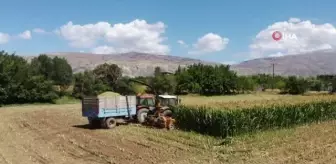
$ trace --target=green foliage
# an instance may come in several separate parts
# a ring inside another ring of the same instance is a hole
[[[115,90],[118,79],[120,79],[122,75],[122,70],[115,64],[111,64],[103,63],[105,64],[98,65],[93,71],[94,75],[103,82],[103,83],[108,85],[111,89],[111,90]]]
[[[71,66],[70,65],[67,61],[66,59],[57,57],[57,56],[52,58],[44,54],[42,54],[32,59],[29,70],[31,75],[36,76],[42,76],[46,79],[48,80],[52,80],[53,85],[55,85],[59,86],[59,95],[62,95],[61,96],[65,94],[65,92],[71,84],[72,82],[72,75],[73,75]]]
[[[257,85],[263,89],[263,91],[267,89],[282,89],[284,88],[284,84],[286,79],[286,77],[278,76],[274,76],[267,74],[257,74],[259,75],[254,75],[250,77],[255,81]]]
[[[159,67],[155,67],[154,74],[154,76],[160,76],[161,74],[161,68]]]
[[[244,76],[239,76],[237,82],[237,91],[241,93],[245,93],[247,91],[252,91],[256,89],[256,85],[257,85],[253,78],[252,77]]]
[[[123,95],[135,94],[137,92],[133,90],[133,86],[131,86],[135,84],[134,83],[130,83],[129,80],[129,78],[125,77],[121,77],[123,78],[120,78],[117,82],[115,89],[115,91]]]
[[[286,82],[282,80],[280,80],[275,83],[275,88],[277,89],[284,90],[286,86]]]
[[[166,93],[171,94],[175,93],[176,86],[176,82],[175,77],[174,75],[169,75],[159,74],[156,76],[148,79],[149,83],[159,94],[163,94]]]
[[[307,79],[309,90],[316,91],[322,91],[324,87],[324,85],[323,81],[313,77]]]
[[[48,102],[52,102],[53,99],[57,98],[57,94],[55,92],[53,88],[53,82],[45,77],[49,77],[49,73],[44,72],[44,74],[37,72],[38,68],[31,65],[24,59],[14,54],[9,54],[1,50],[0,55],[0,105],[4,104],[23,103]],[[40,60],[48,62],[48,61],[43,55]],[[37,59],[33,64],[38,64]]]
[[[54,72],[53,62],[52,58],[51,58],[44,54],[42,54],[37,57],[34,57],[32,60],[30,66],[31,64],[30,72],[31,70],[32,75],[41,75],[45,77],[45,79],[51,80]]]
[[[73,90],[73,96],[77,98],[81,98],[84,96],[95,96],[106,91],[108,91],[110,90],[110,86],[109,86],[102,81],[101,79],[97,78],[93,72],[91,71],[85,71],[82,73],[78,73],[74,75],[75,82]]]
[[[295,76],[291,76],[286,80],[285,84],[286,83],[284,91],[286,93],[297,95],[298,94],[302,94],[306,92],[308,90],[309,84],[304,78],[299,78]]]
[[[205,95],[233,94],[235,91],[237,86],[236,85],[238,78],[235,72],[231,71],[228,66],[225,65],[215,66],[199,64],[194,64],[182,69],[180,67],[175,73],[177,84],[177,93],[181,93],[185,92],[192,93],[197,93]]]
[[[72,69],[70,65],[65,58],[54,57],[52,60],[53,66],[53,70],[52,79],[54,82],[54,84],[60,86],[60,91],[63,92],[70,86],[72,82],[73,74]]]
[[[51,102],[55,99],[59,97],[58,96],[54,90],[53,87],[53,82],[50,80],[44,79],[46,78],[41,75],[39,76],[32,76],[28,77],[27,81],[24,84],[24,88],[27,90],[24,90],[19,93],[17,93],[17,95],[26,97],[26,100],[29,102]]]
[[[336,119],[336,113],[334,109],[336,108],[336,101],[324,101],[320,102],[313,102],[290,105],[275,105],[266,107],[252,107],[248,109],[224,109],[220,110],[216,109],[209,109],[205,107],[194,107],[180,106],[173,109],[175,117],[177,121],[176,124],[178,128],[189,131],[193,131],[213,136],[224,137],[233,136],[246,133],[250,133],[264,130],[290,127],[302,124]]]

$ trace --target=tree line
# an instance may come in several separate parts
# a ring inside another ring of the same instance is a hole
[[[67,60],[56,56],[52,57],[42,54],[34,58],[29,62],[22,57],[2,51],[0,51],[0,104],[26,103],[43,102],[51,102],[63,96],[71,96],[77,98],[90,95],[96,95],[106,91],[110,91],[117,92],[121,94],[152,93],[155,91],[160,94],[180,94],[222,95],[239,94],[251,92],[258,90],[264,91],[267,89],[279,89],[281,93],[294,94],[302,94],[309,90],[314,91],[326,91],[335,92],[336,88],[336,75],[322,75],[315,77],[306,78],[293,76],[286,77],[282,76],[274,76],[263,74],[247,76],[238,76],[236,72],[232,71],[228,65],[218,65],[214,66],[199,64],[194,64],[183,68],[179,67],[175,72],[168,74],[162,71],[159,67],[155,67],[154,76],[144,77],[126,77],[122,76],[122,69],[115,64],[109,64],[107,63],[99,65],[92,70],[87,70],[83,72],[73,73],[70,65]],[[129,79],[134,79],[149,84],[152,88],[146,87]]]

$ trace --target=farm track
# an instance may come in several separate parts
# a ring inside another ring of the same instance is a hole
[[[136,125],[120,126],[115,129],[109,130],[102,129],[96,130],[91,130],[86,128],[87,120],[81,116],[80,105],[75,104],[73,105],[45,105],[10,107],[6,107],[0,108],[0,127],[1,131],[0,136],[0,164],[47,164],[51,163],[62,164],[80,164],[93,163],[102,164],[125,163],[130,164],[134,163],[141,164],[153,163],[158,164],[186,164],[209,163],[216,164],[220,160],[224,163],[259,163],[257,164],[276,163],[336,163],[336,123],[332,121],[324,123],[306,126],[302,126],[295,129],[276,132],[277,133],[262,133],[246,139],[237,137],[232,144],[227,146],[214,146],[214,142],[221,142],[217,140],[210,141],[208,138],[197,135],[191,135],[187,133],[176,131],[168,131],[148,128]]]

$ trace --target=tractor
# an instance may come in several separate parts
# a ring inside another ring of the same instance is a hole
[[[180,103],[180,98],[179,100],[177,96],[165,94],[163,95],[159,95],[153,87],[146,83],[132,79],[130,80],[133,82],[139,83],[148,87],[156,94],[139,94],[136,96],[137,106],[137,110],[136,119],[139,123],[144,124],[148,124],[152,125],[157,124],[156,126],[171,128],[173,128],[173,122],[175,121],[172,117],[172,112],[169,107],[174,107]]]
[[[137,119],[139,123],[143,123],[145,120],[146,115],[147,117],[148,112],[153,111],[155,108],[156,101],[160,102],[161,107],[163,110],[164,115],[170,115],[170,117],[172,113],[169,109],[169,107],[173,107],[179,104],[180,101],[177,96],[169,95],[160,95],[156,96],[152,94],[138,94],[137,97]]]

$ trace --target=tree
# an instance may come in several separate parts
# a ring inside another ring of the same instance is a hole
[[[41,75],[39,76],[29,76],[27,80],[24,84],[24,86],[25,90],[22,90],[19,94],[18,92],[19,97],[26,97],[27,100],[25,101],[30,102],[51,102],[58,97],[53,87],[53,82],[50,80],[45,79],[45,77]]]
[[[256,84],[254,80],[253,81],[252,77],[244,76],[239,76],[237,82],[238,80],[237,85],[237,90],[243,93],[245,93],[247,91],[251,91],[255,90],[256,86]]]
[[[136,93],[133,89],[131,84],[134,84],[130,82],[128,77],[123,77],[119,79],[116,83],[115,91],[123,95],[134,94]]]
[[[321,91],[323,88],[323,82],[320,80],[316,78],[312,77],[310,78],[308,78],[307,81],[309,86],[309,90],[316,91]]]
[[[278,80],[275,84],[275,88],[282,90],[284,90],[286,86],[286,82],[283,80]]]
[[[155,67],[154,74],[154,76],[159,76],[163,73],[161,73],[161,68],[159,67]]]
[[[51,58],[44,54],[42,54],[37,57],[33,58],[30,65],[31,65],[31,67],[30,69],[32,74],[35,75],[41,75],[45,77],[45,79],[51,80],[54,72],[53,62],[52,58]]]
[[[336,76],[334,75],[319,75],[318,74],[317,79],[321,80],[324,84],[324,85],[329,87],[330,85],[331,89],[330,92],[333,93],[335,93],[336,91]]]
[[[83,96],[94,96],[99,95],[99,94],[109,90],[110,87],[103,83],[100,79],[96,78],[94,73],[91,71],[85,71],[82,73],[78,73],[74,75],[75,82],[73,92],[73,96],[77,98],[83,98]]]
[[[160,94],[162,94],[166,93],[171,94],[175,93],[176,89],[176,80],[174,75],[165,75],[161,74],[163,75],[158,75],[150,79],[150,80],[149,84]]]
[[[0,105],[3,104],[18,103],[19,99],[16,95],[15,93],[19,93],[23,89],[22,84],[27,80],[28,74],[28,70],[29,66],[27,62],[21,57],[17,56],[14,54],[9,54],[3,51],[0,51]]]
[[[0,53],[0,104],[24,103],[41,102],[52,102],[57,96],[54,90],[52,85],[52,81],[46,79],[44,75],[36,73],[36,67],[32,70],[33,67],[23,58],[15,55],[16,54],[9,54],[2,51]],[[35,62],[36,65],[39,62]]]
[[[298,78],[295,76],[290,76],[286,82],[285,88],[285,92],[291,94],[302,94],[306,92],[308,88],[308,84],[306,80],[303,78]]]
[[[63,58],[56,57],[52,59],[53,66],[53,70],[52,79],[54,82],[54,84],[60,86],[60,92],[62,93],[69,87],[72,82],[72,76],[73,74],[72,69],[70,65],[67,61],[67,60]]]
[[[230,94],[234,93],[236,89],[237,77],[236,73],[230,70],[229,66],[225,65],[215,66],[208,65],[204,65],[199,63],[200,64],[195,64],[191,65],[186,68],[182,69],[178,69],[175,73],[177,84],[177,93],[186,93],[184,92],[193,93],[197,93],[207,95]]]
[[[105,84],[107,84],[110,88],[111,90],[115,90],[116,88],[116,86],[117,80],[121,78],[122,76],[122,72],[121,68],[120,68],[115,64],[109,64],[105,63],[105,64],[98,65],[93,71],[94,75],[99,79]]]

